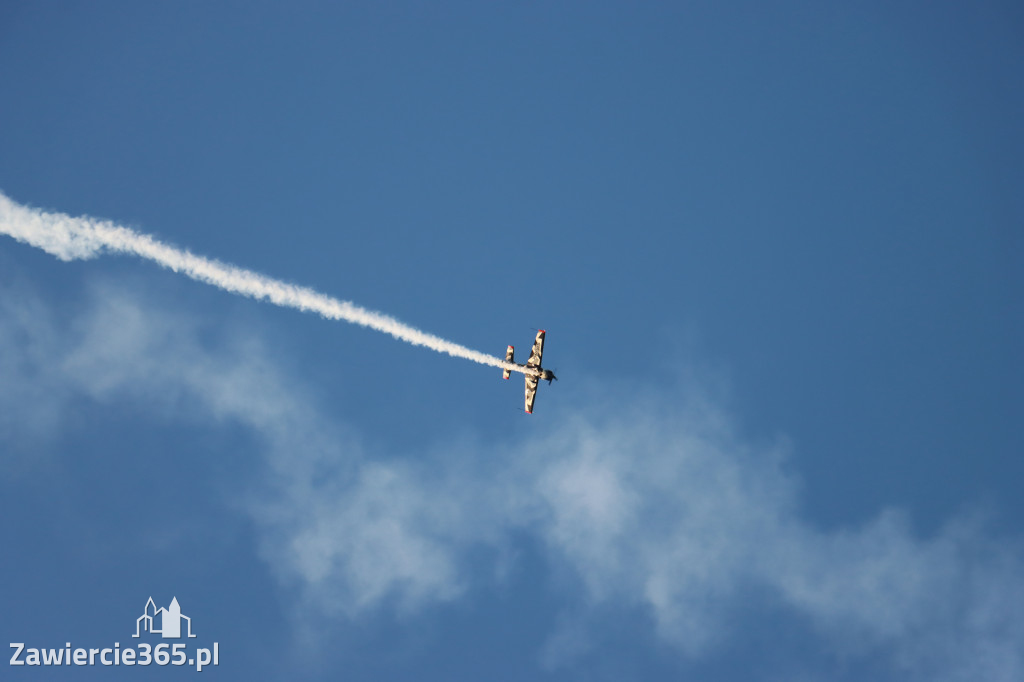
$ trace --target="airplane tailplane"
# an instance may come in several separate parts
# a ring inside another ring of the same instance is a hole
[[[507,347],[506,358],[505,357],[506,362],[514,362],[514,347],[510,345]],[[510,369],[503,369],[503,379],[510,379]]]

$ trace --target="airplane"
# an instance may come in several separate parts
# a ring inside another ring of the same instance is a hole
[[[545,336],[545,330],[541,329],[537,333],[530,356],[526,364],[518,364],[514,362],[514,346],[508,345],[505,359],[507,363],[511,363],[522,369],[525,377],[525,412],[532,414],[536,393],[540,380],[547,380],[549,384],[557,378],[553,372],[541,366]],[[509,379],[511,370],[503,369],[503,379]]]

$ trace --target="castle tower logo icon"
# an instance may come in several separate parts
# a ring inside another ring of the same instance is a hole
[[[175,597],[167,608],[157,608],[151,596],[146,603],[143,615],[137,619],[136,633],[132,637],[139,638],[140,632],[148,632],[152,634],[161,634],[162,638],[181,638],[182,620],[186,621],[187,631],[187,637],[192,638],[197,636],[191,632],[191,619],[181,613],[180,605]]]

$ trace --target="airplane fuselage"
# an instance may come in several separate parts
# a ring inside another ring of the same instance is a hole
[[[540,380],[547,380],[549,383],[553,380],[558,380],[554,373],[554,372],[545,368],[537,367],[531,367],[525,364],[515,363],[514,364],[524,375],[537,377]]]

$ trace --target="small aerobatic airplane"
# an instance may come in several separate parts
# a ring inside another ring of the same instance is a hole
[[[526,364],[517,364],[522,370],[525,376],[525,411],[532,414],[537,389],[540,380],[547,380],[549,384],[557,378],[551,370],[545,369],[541,366],[545,335],[545,330],[539,330],[535,339],[530,357]],[[514,347],[510,345],[507,349],[505,361],[514,364]],[[503,373],[503,379],[509,379],[511,370],[505,369]]]

